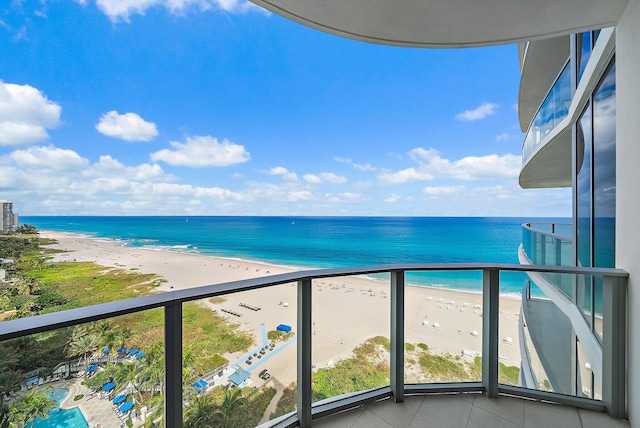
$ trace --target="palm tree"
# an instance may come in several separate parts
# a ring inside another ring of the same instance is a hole
[[[88,363],[88,356],[92,354],[99,346],[99,342],[96,336],[92,335],[86,335],[79,338],[78,340],[71,344],[67,352],[70,357],[78,356],[84,359],[85,370]],[[87,377],[86,369],[85,372],[85,381]]]
[[[133,334],[132,330],[127,326],[123,326],[118,330],[117,334],[117,337],[119,341],[119,345],[121,349],[125,346],[126,342]]]
[[[49,399],[45,391],[37,389],[34,389],[27,394],[18,402],[12,415],[12,420],[16,422],[22,422],[27,426],[31,421],[31,428],[35,425],[36,418],[47,419],[49,415],[48,411],[55,406],[55,401]]]
[[[200,396],[196,395],[192,396],[189,407],[185,410],[184,419],[184,424],[185,428],[194,428],[198,427],[211,426],[213,416],[216,414],[218,407],[214,399],[211,394],[207,394]]]
[[[242,390],[236,388],[234,389],[226,389],[225,392],[223,401],[220,407],[220,411],[218,413],[221,417],[221,428],[233,428],[237,425],[233,418],[233,414],[238,407],[242,405],[246,401],[244,397],[242,397]]]

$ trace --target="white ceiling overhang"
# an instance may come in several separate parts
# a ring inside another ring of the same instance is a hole
[[[333,34],[353,39],[380,44],[413,47],[445,48],[495,45],[563,35],[615,25],[628,0],[404,0],[250,0],[256,4],[278,14],[307,26]]]

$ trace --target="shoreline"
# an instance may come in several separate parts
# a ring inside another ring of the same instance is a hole
[[[223,262],[238,263],[242,265],[258,265],[265,268],[269,274],[276,274],[269,269],[282,270],[282,273],[328,269],[332,268],[280,264],[266,261],[204,253],[198,251],[184,251],[174,250],[170,248],[185,247],[189,245],[161,246],[157,247],[149,246],[127,246],[127,240],[108,238],[81,232],[70,232],[46,230],[40,230],[40,237],[59,240],[66,239],[88,240],[111,247],[115,245],[119,248],[134,251],[133,256],[139,256],[138,251],[196,257]],[[429,285],[425,284],[405,283],[405,286],[421,289],[440,290],[482,296],[482,290],[477,290],[465,288],[455,288],[445,284],[435,284]],[[389,282],[372,277],[368,274],[350,276],[352,277],[385,285]],[[500,293],[500,299],[520,300],[522,294],[509,291]],[[79,261],[93,261],[104,266],[117,267],[110,264],[104,264],[97,260],[92,260],[83,255],[84,259]],[[202,284],[200,286],[219,284],[220,283]],[[161,275],[156,272],[143,271],[148,273]],[[77,248],[69,251],[78,251]]]
[[[59,243],[48,246],[67,252],[54,254],[54,261],[89,261],[108,267],[157,275],[167,281],[155,289],[158,293],[297,271],[296,269],[244,260],[125,246],[121,241],[84,237],[65,232],[40,231],[40,236],[55,239]],[[390,287],[388,282],[355,276],[346,276],[313,280],[313,362],[318,368],[331,366],[337,360],[350,357],[354,348],[373,336],[389,336],[390,316]],[[438,287],[412,285],[405,288],[405,341],[411,343],[426,343],[434,353],[460,355],[463,360],[470,363],[482,350],[482,294]],[[254,344],[261,344],[261,324],[266,324],[270,330],[280,323],[296,326],[296,285],[290,283],[251,291],[226,294],[222,303],[202,302],[213,310],[217,310],[232,323],[237,323],[254,337]],[[508,337],[517,343],[520,300],[513,297],[500,295],[500,353],[502,363],[520,367],[519,346],[509,344]],[[296,378],[296,351],[294,346],[289,346],[264,365],[283,388]],[[244,356],[239,353],[224,355],[232,366]],[[240,303],[261,307],[259,311],[245,310]],[[251,379],[255,385],[263,382],[254,374]],[[242,316],[230,315],[221,309],[231,310]]]

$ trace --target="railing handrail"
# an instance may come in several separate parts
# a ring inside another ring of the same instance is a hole
[[[622,278],[628,278],[629,274],[622,269],[531,265],[492,263],[444,263],[440,264],[389,264],[359,267],[307,270],[197,287],[187,289],[170,291],[151,295],[116,301],[8,321],[0,322],[0,341],[7,340],[38,333],[146,310],[239,292],[260,289],[304,280],[394,272],[465,271],[475,271],[490,270],[520,272],[546,272],[587,275],[598,275]]]
[[[547,236],[558,239],[568,242],[572,242],[572,238],[564,235],[562,235],[556,232],[548,232],[537,229],[532,225],[541,225],[564,226],[568,226],[568,227],[572,226],[571,223],[542,222],[530,222],[526,223],[523,223],[522,226],[525,229],[529,230],[534,233]]]

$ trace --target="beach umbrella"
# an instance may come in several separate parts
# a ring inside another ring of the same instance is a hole
[[[115,387],[115,383],[114,382],[110,382],[106,384],[101,388],[104,391],[108,391],[114,388]]]
[[[143,352],[141,352],[135,355],[136,360],[137,359],[139,359],[145,356],[145,353]]]
[[[104,349],[103,353],[108,354],[111,352],[110,348],[105,348],[107,349]]]
[[[119,409],[121,412],[125,412],[129,410],[133,407],[134,403],[131,401],[127,402],[126,402],[119,407]]]
[[[91,372],[96,370],[98,369],[98,365],[94,364],[89,366],[88,366],[86,370],[88,371],[86,372]]]
[[[208,384],[207,382],[202,379],[200,379],[200,380],[193,384],[191,385],[194,386],[196,388],[201,388],[199,389],[205,388]]]
[[[113,400],[113,404],[118,404],[126,400],[126,395],[117,395]]]
[[[128,351],[129,356],[130,355],[136,354],[138,352],[138,348],[134,348]]]
[[[119,353],[123,353],[127,352],[128,347],[127,349],[127,347],[123,347],[121,348],[120,348],[115,352]]]

